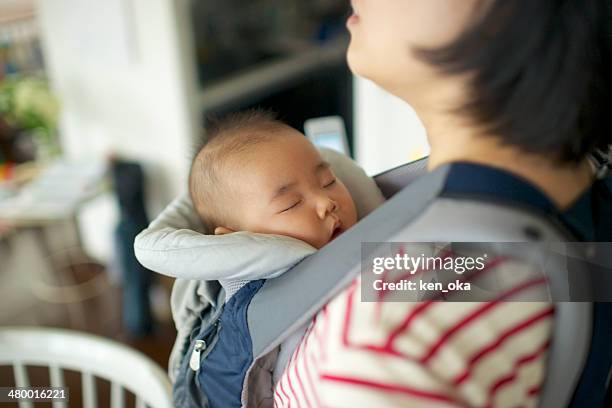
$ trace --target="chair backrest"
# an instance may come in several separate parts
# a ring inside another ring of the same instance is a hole
[[[83,404],[85,408],[97,408],[97,391],[95,378],[98,377],[111,382],[111,408],[124,407],[124,391],[128,390],[136,396],[136,407],[172,408],[171,386],[166,374],[157,364],[141,353],[121,344],[98,336],[62,329],[30,327],[2,327],[0,331],[0,365],[12,365],[16,387],[29,387],[30,383],[26,370],[26,366],[41,366],[49,368],[50,387],[65,387],[65,379],[62,370],[73,370],[81,373]],[[68,406],[65,402],[54,403],[54,408]],[[21,402],[20,408],[31,407],[33,403]]]

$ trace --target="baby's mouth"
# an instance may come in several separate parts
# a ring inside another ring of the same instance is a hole
[[[334,227],[334,228],[330,237],[330,241],[334,240],[336,237],[342,234],[343,230],[340,222],[337,222]]]

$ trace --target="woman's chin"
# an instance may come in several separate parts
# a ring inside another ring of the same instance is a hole
[[[368,78],[367,74],[367,67],[362,58],[361,59],[359,53],[352,39],[348,48],[346,57],[347,59],[347,64],[349,68],[352,73],[361,77]]]

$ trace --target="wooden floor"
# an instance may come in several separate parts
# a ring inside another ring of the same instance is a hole
[[[153,333],[144,337],[134,338],[122,328],[121,317],[122,292],[120,286],[110,285],[100,295],[77,304],[53,304],[42,302],[35,304],[27,313],[12,321],[0,321],[0,326],[13,325],[32,325],[64,328],[82,331],[102,336],[125,344],[142,352],[158,363],[163,369],[167,371],[167,362],[176,334],[173,324],[167,315],[161,318],[157,318],[154,325]],[[70,388],[70,407],[81,407],[81,388],[80,379],[78,374],[65,370],[67,384]],[[48,370],[37,367],[27,367],[32,386],[45,386],[49,385]],[[99,407],[109,407],[109,383],[102,379],[97,379]],[[0,386],[14,386],[14,379],[10,367],[0,367]],[[133,406],[133,398],[132,394],[126,394],[126,407]],[[35,403],[36,407],[51,406],[51,404]],[[6,404],[0,403],[0,407],[18,406],[16,404]],[[167,281],[161,286],[167,289],[169,285]],[[103,269],[90,273],[104,273]]]

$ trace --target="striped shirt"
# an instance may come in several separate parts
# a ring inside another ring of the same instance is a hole
[[[554,306],[545,302],[506,302],[524,291],[546,283],[541,280],[527,281],[510,289],[491,302],[363,302],[359,299],[361,279],[357,279],[316,315],[275,389],[275,407],[383,407],[390,406],[413,407],[452,407],[459,406],[494,407],[536,406],[550,342]]]

